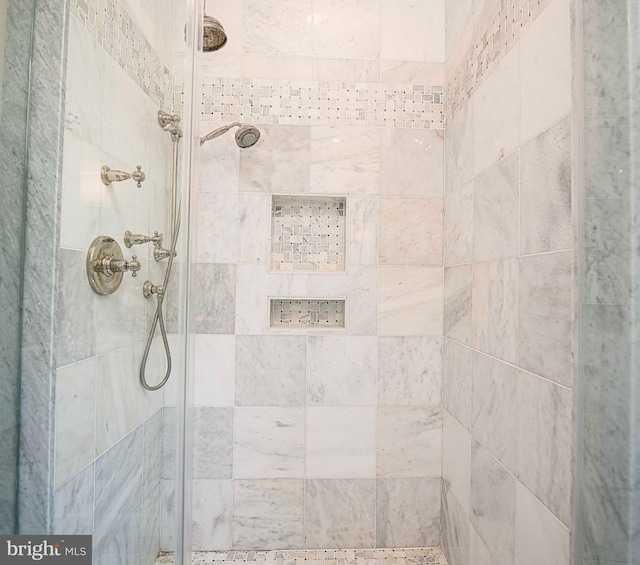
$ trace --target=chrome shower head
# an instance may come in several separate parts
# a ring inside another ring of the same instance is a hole
[[[252,125],[242,125],[237,131],[235,135],[235,139],[237,144],[240,148],[247,148],[252,146],[258,141],[260,137],[260,133],[258,129]]]
[[[201,147],[205,143],[222,135],[234,127],[238,127],[239,128],[235,135],[236,144],[241,148],[247,148],[253,146],[260,139],[260,132],[254,125],[242,124],[239,122],[235,122],[216,129],[212,131],[200,139],[200,143]]]
[[[227,41],[227,35],[220,21],[212,17],[205,14],[203,18],[203,52],[210,52],[215,51],[223,47]]]

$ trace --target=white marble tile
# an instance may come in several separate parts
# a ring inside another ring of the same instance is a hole
[[[442,269],[437,267],[399,267],[385,266],[379,268],[378,321],[378,329],[379,335],[424,335],[441,336],[443,325],[443,284]]]
[[[444,136],[442,131],[425,129],[421,130],[414,129],[386,128],[382,131],[381,148],[381,193],[386,196],[393,196],[442,197],[444,192]]]
[[[195,331],[200,334],[233,334],[235,329],[236,269],[235,265],[221,264],[211,264],[201,263],[195,265],[195,294],[192,298],[193,304]]]
[[[443,348],[443,405],[466,429],[470,430],[472,398],[472,350],[449,339],[444,339]]]
[[[326,59],[314,58],[312,64],[312,79],[318,81],[344,82],[351,83],[376,83],[380,82],[380,68],[379,61],[375,60],[339,59]]]
[[[494,560],[490,561],[479,558],[477,562],[489,565],[493,563],[513,563],[514,555],[516,488],[516,479],[478,443],[474,441],[472,445],[471,468],[471,524],[477,531],[484,547],[489,551]]]
[[[376,480],[376,547],[432,547],[440,544],[440,525],[442,482],[439,477],[429,478],[380,479]]]
[[[520,258],[519,336],[519,364],[522,368],[567,386],[572,386],[574,381],[573,327],[573,253],[569,251],[525,257]]]
[[[243,480],[234,482],[233,548],[237,550],[266,549],[291,549],[304,547],[304,480],[279,479],[277,480]]]
[[[198,158],[199,174],[199,192],[238,192],[239,175],[240,151],[235,141],[232,133],[231,133],[206,143],[199,148]],[[200,124],[200,136],[202,137],[222,124],[210,120],[208,116],[202,116]]]
[[[336,477],[373,477],[375,473],[375,431],[376,411],[375,407],[307,407],[306,440],[306,471],[307,477],[319,478]]]
[[[133,514],[142,502],[143,484],[143,431],[140,426],[95,461],[95,481],[94,546],[101,546],[118,531],[121,527]]]
[[[443,63],[404,61],[392,61],[380,60],[380,82],[385,83],[396,83],[419,84],[439,86],[445,84],[445,71]]]
[[[332,547],[369,548],[375,545],[375,479],[318,479],[306,481],[305,498],[305,529],[306,547],[313,548]]]
[[[221,479],[232,478],[232,428],[233,408],[221,408],[201,407],[194,410],[193,436],[193,479]]]
[[[518,355],[518,310],[519,282],[518,259],[513,259],[473,264],[472,318],[473,336],[473,347],[483,352],[508,362],[516,364]]]
[[[410,337],[380,337],[378,343],[378,404],[391,406],[406,405],[439,406],[441,401],[442,340],[438,338]]]
[[[175,541],[176,537],[175,526],[175,480],[163,480],[161,484],[162,507],[161,508],[161,550],[172,552],[175,550]]]
[[[61,212],[60,229],[60,246],[64,248],[87,249],[98,232],[100,217],[100,208],[106,195],[104,186],[98,179],[96,171],[100,171],[102,152],[98,146],[82,139],[71,132],[66,132],[64,139],[64,145]]]
[[[441,524],[442,534],[442,538],[441,542],[445,556],[449,565],[467,565],[471,562],[469,561],[470,547],[470,530],[468,513],[464,512],[451,492],[447,491],[445,486],[443,490]]]
[[[95,357],[84,361],[58,369],[56,376],[55,430],[56,434],[55,484],[59,487],[77,472],[93,460],[95,452],[95,404],[97,365]]]
[[[140,386],[138,375],[141,357],[140,347],[136,346],[120,349],[97,358],[96,411],[96,437],[95,451],[97,456],[102,453],[154,413],[161,406],[162,397],[156,393],[146,391]]]
[[[568,0],[553,0],[531,26],[520,40],[520,64],[521,68],[520,91],[522,110],[520,118],[521,139],[525,141],[536,135],[570,111],[572,107],[572,87],[570,3]]]
[[[517,475],[519,480],[566,525],[571,524],[572,446],[572,416],[573,406],[572,391],[531,374],[521,371],[518,376],[518,414]]]
[[[554,517],[528,490],[518,483],[516,487],[515,565],[534,565],[541,563],[552,565],[569,565],[571,561],[570,554],[570,533],[568,528]]]
[[[268,243],[270,228],[270,203],[268,194],[241,193],[239,197],[238,232],[238,263],[268,263]]]
[[[80,138],[99,146],[101,140],[103,123],[103,98],[102,94],[105,81],[105,54],[93,37],[75,18],[70,18],[67,50],[65,112],[65,133],[72,133]]]
[[[313,40],[313,58],[370,59],[378,59],[380,55],[380,0],[313,0],[313,12],[311,16]]]
[[[443,436],[442,469],[444,492],[452,494],[463,513],[468,517],[470,510],[471,466],[471,453],[472,435],[445,409],[443,415]]]
[[[475,181],[473,232],[474,261],[484,261],[518,256],[519,226],[520,171],[519,167],[520,159],[518,150],[477,177]]]
[[[109,565],[116,563],[123,565],[136,565],[141,562],[141,508],[138,508],[128,519],[118,523],[119,529],[115,530],[108,536],[98,542],[94,536],[93,543],[92,562],[96,565]]]
[[[161,408],[152,416],[143,423],[144,458],[143,463],[143,494],[145,503],[149,503],[153,499],[159,500],[159,483],[162,477],[163,471],[163,448],[164,438],[163,419],[164,409]]]
[[[451,339],[470,346],[472,339],[472,264],[444,268],[444,334]]]
[[[474,171],[476,175],[482,172],[494,163],[512,152],[519,145],[520,102],[518,94],[520,86],[519,63],[519,46],[515,45],[511,50],[502,60],[498,66],[477,90],[472,99],[474,126]]]
[[[322,337],[309,336],[307,340],[307,405],[376,405],[376,384],[378,372],[378,342],[375,336],[334,336]]]
[[[194,405],[199,406],[233,406],[235,395],[235,337],[231,335],[195,335],[194,383]]]
[[[155,484],[153,494],[145,493],[140,511],[140,549],[141,553],[140,562],[144,564],[153,564],[160,551],[161,521],[161,506],[162,504],[160,483]]]
[[[335,194],[378,194],[380,190],[380,131],[372,128],[356,128],[333,126],[313,126],[311,130],[311,160],[309,172],[311,192]]]
[[[378,408],[377,477],[410,477],[441,476],[442,422],[441,408],[405,407],[383,407]]]
[[[465,105],[448,124],[445,136],[445,195],[450,193],[471,181],[475,177],[474,156],[474,128],[474,105],[471,101]]]
[[[93,533],[94,495],[94,465],[90,464],[79,472],[70,480],[56,490],[54,494],[54,505],[53,528],[52,533],[70,535],[88,535]]]
[[[307,296],[307,275],[273,274],[268,273],[265,264],[237,265],[237,278],[235,308],[235,331],[237,335],[259,335],[270,332],[268,301],[269,297],[284,297]]]
[[[452,53],[459,44],[463,44],[468,50],[471,41],[473,29],[473,0],[446,0],[445,4],[446,26],[446,48],[447,56]]]
[[[197,226],[196,241],[197,248],[196,259],[197,263],[237,263],[238,222],[239,209],[238,194],[200,193],[197,198]]]
[[[520,203],[520,253],[525,254],[545,252],[571,248],[573,243],[572,216],[571,218],[572,165],[571,118],[567,117],[521,147]]]
[[[240,190],[248,192],[305,193],[309,191],[310,130],[309,126],[267,125],[259,125],[261,136],[259,141],[255,146],[240,153]]]
[[[178,415],[176,407],[165,407],[163,410],[163,464],[162,479],[173,479],[176,475],[177,466],[176,458],[177,436],[177,432],[176,428]]]
[[[473,261],[474,227],[474,198],[475,188],[474,183],[470,182],[450,192],[445,199],[444,212],[445,249],[444,254],[445,265],[453,265]]]
[[[445,62],[445,0],[420,1],[416,0],[382,0],[382,15],[381,60],[391,60]]]
[[[247,0],[243,6],[243,21],[244,25],[243,42],[243,53],[261,55],[280,55],[300,57],[309,57],[311,53],[312,20],[308,17],[313,13],[311,0]]]
[[[192,532],[191,547],[193,551],[228,550],[232,545],[232,505],[233,489],[231,480],[215,480],[195,479],[192,483]]]
[[[305,412],[304,407],[237,407],[234,413],[234,423],[233,474],[234,478],[250,478],[254,479],[275,478],[304,478],[304,468]]]
[[[380,198],[380,264],[389,265],[438,266],[442,265],[444,232],[443,198]]]
[[[313,80],[313,71],[312,60],[310,57],[280,56],[273,56],[251,55],[245,54],[242,58],[242,78],[249,78],[277,79],[300,80]]]
[[[474,351],[473,363],[472,431],[474,438],[480,443],[511,472],[515,474],[518,412],[517,411],[517,368]]]
[[[347,333],[351,335],[376,335],[376,303],[378,287],[378,271],[376,267],[366,266],[362,267],[351,267],[346,276],[337,276],[333,274],[320,275],[314,274],[308,278],[306,295],[320,298],[339,297],[346,296],[348,312],[347,325]]]
[[[57,293],[58,307],[58,315],[55,321],[56,329],[56,360],[59,367],[82,360],[95,355],[97,329],[96,310],[97,296],[86,283],[86,252],[67,249],[60,249],[58,259],[58,289]]]
[[[236,404],[241,405],[296,405],[301,406],[305,404],[306,351],[306,342],[304,337],[284,336],[237,336],[236,341]]]
[[[378,241],[379,219],[379,201],[377,197],[359,196],[350,196],[347,203],[347,265],[369,266],[378,264]]]

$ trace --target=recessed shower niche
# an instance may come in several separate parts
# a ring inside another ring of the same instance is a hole
[[[332,196],[287,195],[273,195],[271,203],[271,230],[270,249],[271,269],[275,271],[295,271],[334,272],[345,271],[346,259],[346,198]]]

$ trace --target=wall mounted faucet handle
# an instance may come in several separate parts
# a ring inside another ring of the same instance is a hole
[[[138,245],[146,243],[151,242],[157,247],[162,245],[163,239],[163,234],[159,234],[156,230],[154,233],[154,236],[148,236],[141,234],[135,234],[127,230],[124,235],[124,242],[126,247],[130,248],[134,245]]]
[[[101,169],[101,177],[102,181],[105,185],[109,185],[113,182],[119,182],[131,179],[137,183],[137,187],[141,189],[142,183],[146,178],[146,174],[141,170],[141,165],[137,165],[136,171],[129,173],[118,170],[112,170],[107,166],[103,166]]]

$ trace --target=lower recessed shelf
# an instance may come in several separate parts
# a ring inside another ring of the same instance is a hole
[[[345,299],[296,299],[274,298],[270,300],[270,327],[282,329],[286,328],[297,329],[302,328],[325,329],[340,329],[345,328]]]

